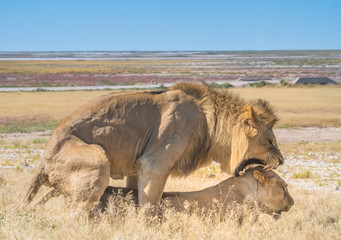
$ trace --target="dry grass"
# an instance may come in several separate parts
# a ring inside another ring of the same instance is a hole
[[[267,99],[277,110],[280,120],[277,127],[314,126],[341,126],[341,99],[340,88],[336,87],[308,87],[304,88],[237,88],[230,90],[238,93],[243,97],[250,99],[259,98]],[[101,95],[106,94],[113,91],[76,91],[74,92],[34,92],[0,93],[0,125],[6,126],[6,124],[11,123],[16,120],[31,119],[42,119],[48,121],[54,120],[59,121],[81,105]]]
[[[341,126],[341,96],[339,87],[331,87],[315,87],[293,88],[235,88],[230,91],[239,93],[242,96],[249,99],[262,98],[267,100],[276,108],[280,121],[277,127],[314,126]]]
[[[86,214],[67,207],[67,202],[61,197],[51,200],[46,204],[35,209],[19,211],[14,210],[16,205],[20,203],[26,190],[28,181],[31,176],[31,171],[1,170],[3,180],[0,186],[0,239],[233,239],[338,239],[341,233],[341,192],[324,192],[308,191],[291,187],[289,190],[295,200],[295,205],[288,213],[284,213],[281,219],[277,221],[273,220],[270,216],[262,214],[257,222],[253,223],[253,218],[247,214],[241,226],[238,221],[240,215],[248,209],[242,208],[225,213],[222,223],[216,217],[210,218],[196,213],[176,213],[167,209],[162,223],[156,220],[148,221],[143,210],[138,211],[130,204],[119,198],[112,203],[110,213],[105,214],[95,221],[88,218]],[[190,182],[192,186],[201,184],[196,177],[190,178],[185,181]],[[172,179],[168,185],[169,189],[179,189]]]
[[[0,61],[0,73],[31,74],[45,74],[68,73],[138,73],[159,73],[159,68],[171,68],[171,69],[179,64],[183,64],[196,63],[196,60],[171,60],[149,59],[145,59],[141,60],[101,60],[79,61],[14,61]]]
[[[5,93],[0,93],[0,116],[9,118],[14,117],[12,118],[29,117],[27,116],[36,117],[42,117],[59,120],[64,117],[83,104],[99,96],[109,93],[109,91],[77,91],[73,92],[27,92]]]
[[[289,190],[295,201],[293,208],[282,216],[281,220],[275,221],[269,215],[261,214],[258,221],[254,222],[253,213],[249,213],[247,208],[237,208],[225,214],[222,222],[216,217],[203,216],[197,211],[176,213],[169,209],[165,210],[164,219],[161,223],[155,218],[150,219],[145,216],[144,209],[138,211],[130,204],[120,198],[115,199],[109,207],[110,211],[104,214],[97,220],[89,219],[85,213],[69,207],[69,202],[62,197],[50,200],[47,204],[33,209],[15,210],[23,198],[35,168],[23,166],[27,164],[36,166],[41,158],[46,142],[47,136],[35,136],[29,140],[7,142],[5,139],[0,141],[1,150],[0,157],[0,239],[126,239],[291,239],[339,239],[341,232],[341,191],[335,190],[336,184],[340,185],[340,158],[338,153],[340,149],[340,142],[308,143],[299,144],[295,143],[283,144],[285,155],[294,155],[295,159],[285,157],[288,161],[278,169],[278,174],[284,178],[289,184]],[[215,184],[228,176],[221,172],[217,163],[201,169],[194,174],[185,179],[169,179],[165,191],[181,191],[198,190]],[[318,167],[324,168],[323,179],[305,178],[309,173],[309,177],[319,174]],[[327,157],[322,161],[321,156],[314,156],[321,152],[327,154],[335,152],[331,158]],[[111,185],[124,186],[125,181],[111,181]],[[239,217],[244,214],[245,218],[242,225],[239,224]],[[47,189],[43,188],[38,194],[38,199]],[[305,181],[314,186],[306,185],[298,183]],[[332,183],[325,186],[322,179]],[[210,174],[214,174],[215,178],[209,178]],[[296,173],[302,176],[291,177]]]

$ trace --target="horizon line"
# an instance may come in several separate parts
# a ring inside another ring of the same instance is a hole
[[[0,52],[14,53],[17,52],[260,52],[281,51],[341,51],[341,47],[340,49],[279,49],[249,50],[0,50]]]

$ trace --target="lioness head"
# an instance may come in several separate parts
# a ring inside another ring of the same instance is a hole
[[[230,171],[236,175],[241,171],[243,171],[247,165],[256,163],[269,166],[273,168],[276,168],[284,162],[283,158],[277,144],[277,142],[272,129],[274,125],[278,120],[273,110],[265,100],[258,100],[245,105],[241,109],[238,119],[232,129],[231,142],[231,152]],[[254,159],[259,159],[255,163]]]
[[[281,212],[289,211],[294,202],[293,198],[290,195],[287,189],[287,185],[285,181],[278,176],[275,172],[271,171],[266,171],[258,167],[253,171],[253,175],[257,182],[257,190],[256,195],[258,208],[260,206],[260,210],[271,215],[277,220],[280,216]]]

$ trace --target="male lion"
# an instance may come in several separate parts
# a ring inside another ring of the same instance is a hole
[[[255,162],[275,168],[284,162],[278,147],[272,129],[277,119],[268,103],[262,99],[247,102],[228,92],[214,89],[204,85],[184,83],[173,86],[170,90],[119,94],[110,94],[98,98],[84,105],[63,120],[55,130],[49,140],[42,160],[33,179],[26,198],[27,202],[31,201],[43,183],[52,189],[43,197],[42,202],[59,194],[70,195],[74,201],[83,203],[90,208],[99,200],[109,183],[109,178],[120,179],[127,176],[127,187],[138,187],[139,205],[150,203],[154,205],[159,203],[168,175],[186,176],[201,167],[210,164],[212,160],[218,161],[225,172],[238,174],[250,163],[249,159],[256,158],[262,161]]]
[[[261,211],[270,215],[277,219],[278,219],[283,211],[288,212],[294,203],[294,201],[288,192],[286,182],[273,171],[266,171],[261,167],[258,166],[247,170],[243,175],[236,177],[232,177],[225,180],[216,185],[199,191],[183,192],[164,192],[162,196],[162,200],[167,202],[167,206],[173,207],[175,210],[180,211],[184,209],[186,201],[191,203],[195,202],[199,208],[206,209],[214,209],[218,206],[225,212],[228,207],[234,203],[243,204],[245,201],[251,203],[251,207],[255,207]],[[109,202],[110,197],[116,194],[121,194],[122,198],[131,193],[134,201],[138,199],[137,189],[113,187],[109,186],[105,191],[101,199],[101,204],[104,208]]]

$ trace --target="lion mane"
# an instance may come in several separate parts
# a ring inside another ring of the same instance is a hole
[[[239,139],[246,140],[238,146],[240,147],[236,151],[241,152],[245,152],[248,147],[247,140],[238,134],[232,135],[232,128],[238,123],[241,113],[245,115],[244,119],[248,119],[254,121],[257,126],[264,127],[273,127],[278,120],[273,107],[265,100],[261,99],[246,101],[235,94],[227,90],[215,89],[207,85],[195,85],[188,83],[181,83],[172,87],[171,90],[179,90],[193,97],[206,116],[207,122],[207,131],[203,131],[202,127],[196,130],[196,137],[192,138],[191,147],[188,151],[189,158],[182,158],[177,165],[176,171],[172,175],[179,176],[187,175],[200,168],[209,164],[214,160],[220,162],[222,170],[232,174],[233,170],[230,167],[230,161],[240,162],[244,159],[230,159],[232,149],[225,146],[231,146],[231,142],[235,142]],[[206,149],[201,154],[206,156],[201,158],[192,156],[200,152],[200,149]],[[204,143],[201,142],[204,138]]]

